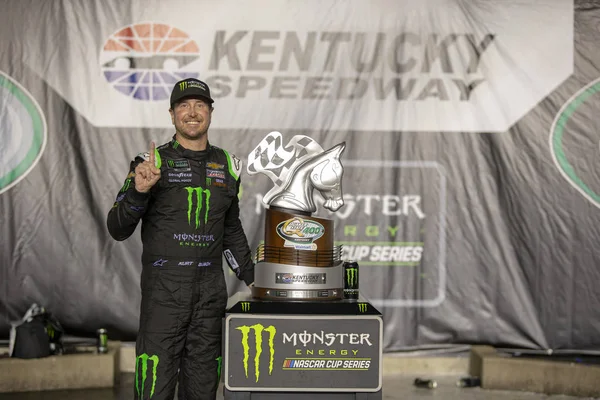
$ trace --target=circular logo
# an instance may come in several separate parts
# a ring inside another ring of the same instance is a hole
[[[308,244],[312,243],[324,235],[325,229],[321,224],[315,221],[303,219],[299,217],[295,217],[277,224],[276,231],[280,237],[287,241],[300,244]]]
[[[0,194],[15,185],[31,171],[39,160],[45,148],[47,137],[47,128],[45,119],[41,109],[31,94],[26,91],[20,84],[1,71],[0,72],[0,120]]]
[[[600,137],[598,127],[598,116],[600,112],[600,78],[593,81],[574,94],[560,109],[551,127],[550,136],[550,146],[553,159],[565,179],[585,197],[595,205],[600,207],[600,170],[599,166],[600,150]]]
[[[100,55],[101,67],[105,78],[112,87],[124,95],[140,100],[163,100],[169,98],[171,90],[176,82],[185,78],[196,78],[200,75],[196,72],[184,70],[186,66],[199,59],[199,49],[197,44],[191,39],[187,33],[169,25],[151,22],[128,25],[110,36],[106,41]]]

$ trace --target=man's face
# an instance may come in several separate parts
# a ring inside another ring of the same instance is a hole
[[[207,134],[211,121],[212,107],[202,99],[188,98],[174,104],[174,108],[169,110],[172,120],[177,132],[183,137],[190,140],[197,139]]]

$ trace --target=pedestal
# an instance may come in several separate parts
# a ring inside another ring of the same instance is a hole
[[[224,396],[225,400],[309,399],[313,400],[358,399],[382,399],[382,345],[383,325],[381,313],[361,297],[358,301],[343,300],[322,302],[316,301],[267,301],[253,298],[249,295],[239,293],[230,300],[224,321],[223,338],[223,364]]]

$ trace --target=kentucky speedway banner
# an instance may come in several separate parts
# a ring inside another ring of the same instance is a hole
[[[469,343],[481,343],[531,349],[588,349],[600,347],[600,268],[600,51],[600,5],[590,1],[344,0],[158,1],[5,0],[0,18],[0,314],[0,338],[7,338],[11,321],[18,320],[33,302],[52,311],[70,334],[93,335],[97,328],[108,328],[111,338],[135,340],[140,306],[141,243],[139,229],[126,241],[116,242],[107,234],[106,217],[125,179],[130,161],[153,141],[162,145],[175,134],[168,111],[172,84],[184,77],[196,77],[208,83],[216,103],[208,140],[242,159],[241,219],[253,253],[264,238],[264,195],[274,186],[266,176],[247,173],[247,157],[269,132],[281,132],[283,147],[296,135],[308,135],[326,150],[345,142],[342,158],[344,207],[333,213],[323,207],[324,200],[316,193],[317,217],[333,219],[335,243],[343,245],[343,257],[360,263],[360,293],[384,314],[382,347],[385,351]],[[225,268],[229,295],[248,289]]]

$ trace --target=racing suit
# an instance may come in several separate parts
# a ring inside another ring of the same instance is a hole
[[[137,192],[135,188],[135,166],[150,157],[148,153],[138,155],[131,163],[129,173],[107,218],[108,229],[112,237],[119,241],[127,239],[135,230],[140,218],[142,222],[141,235],[143,245],[141,287],[142,295],[139,330],[136,343],[135,399],[172,399],[179,379],[178,399],[214,399],[220,378],[222,321],[228,297],[222,266],[223,255],[238,278],[249,285],[254,282],[254,265],[248,243],[239,218],[238,194],[240,185],[241,160],[219,148],[208,144],[206,151],[192,151],[184,148],[174,139],[155,150],[156,165],[161,171],[161,177],[148,193]]]

